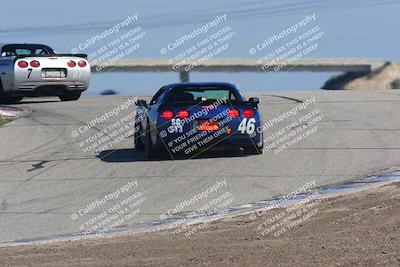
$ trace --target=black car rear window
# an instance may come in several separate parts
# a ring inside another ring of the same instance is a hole
[[[221,87],[179,87],[181,88],[176,88],[170,92],[167,101],[171,103],[176,102],[210,101],[214,101],[222,99],[233,101],[238,100],[234,93],[232,89]]]

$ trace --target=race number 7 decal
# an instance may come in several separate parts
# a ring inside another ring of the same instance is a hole
[[[33,69],[28,69],[28,74],[27,78],[29,79],[31,75]]]
[[[241,122],[238,128],[238,131],[242,133],[242,134],[246,133],[250,135],[254,133],[255,129],[255,118],[249,118],[251,119],[244,118]]]

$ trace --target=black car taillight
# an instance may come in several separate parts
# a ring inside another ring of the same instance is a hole
[[[254,110],[250,109],[247,109],[243,111],[243,115],[245,118],[249,118],[254,117],[255,114]]]
[[[174,117],[174,113],[170,110],[166,110],[161,113],[162,118],[166,119],[164,120],[169,120],[173,118]]]
[[[188,110],[179,110],[177,114],[178,118],[183,119],[190,117],[188,116],[190,115]]]
[[[231,118],[235,118],[239,117],[240,113],[239,110],[235,109],[230,109],[228,112],[228,116]]]

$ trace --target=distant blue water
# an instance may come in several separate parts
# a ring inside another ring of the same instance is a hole
[[[266,73],[190,73],[191,81],[225,81],[234,83],[244,92],[259,92],[268,91],[291,90],[311,90],[321,88],[322,84],[333,74],[325,73],[310,73],[306,72],[284,73],[273,73],[270,72]],[[100,91],[94,89],[113,89],[123,94],[136,95],[150,95],[159,89],[162,85],[180,81],[178,73],[114,73],[112,74],[97,74],[92,76],[91,86],[86,93],[87,95],[96,94]]]
[[[59,52],[67,52],[94,35],[102,32],[131,15],[138,14],[138,20],[135,25],[141,25],[146,33],[146,37],[140,41],[140,48],[127,58],[161,58],[160,49],[181,36],[191,32],[218,15],[227,14],[225,25],[230,26],[235,33],[235,37],[229,41],[229,47],[216,58],[250,58],[249,49],[273,34],[278,33],[296,23],[307,15],[316,14],[314,25],[318,25],[325,33],[324,37],[319,41],[317,49],[305,58],[365,58],[398,61],[400,57],[398,44],[400,40],[398,33],[400,1],[396,0],[301,0],[265,1],[258,0],[204,1],[185,0],[159,1],[150,0],[144,1],[131,1],[125,0],[110,2],[72,0],[64,2],[46,0],[38,2],[22,0],[16,3],[6,1],[1,4],[0,31],[0,42],[35,42],[48,44]],[[291,90],[318,89],[334,73],[273,73],[191,73],[191,81],[227,81],[237,83],[245,91]],[[151,94],[164,84],[179,81],[177,73],[118,73],[116,74],[95,74],[87,94],[96,94],[105,89],[113,89],[126,94]],[[291,38],[280,41],[281,45]],[[195,43],[201,39],[193,39]],[[188,42],[186,48],[192,43]]]

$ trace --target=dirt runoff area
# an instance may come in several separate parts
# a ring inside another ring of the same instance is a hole
[[[173,234],[171,230],[142,234],[129,235],[110,238],[80,240],[47,244],[0,248],[0,266],[183,266],[351,266],[355,265],[368,266],[400,266],[400,183],[398,182],[323,200],[314,199],[298,208],[288,207],[257,214],[253,217],[248,215],[213,222],[203,229],[196,232],[188,237],[183,234]],[[294,218],[286,227],[282,227],[284,220],[294,214],[298,214],[300,209],[303,213],[300,221]]]

